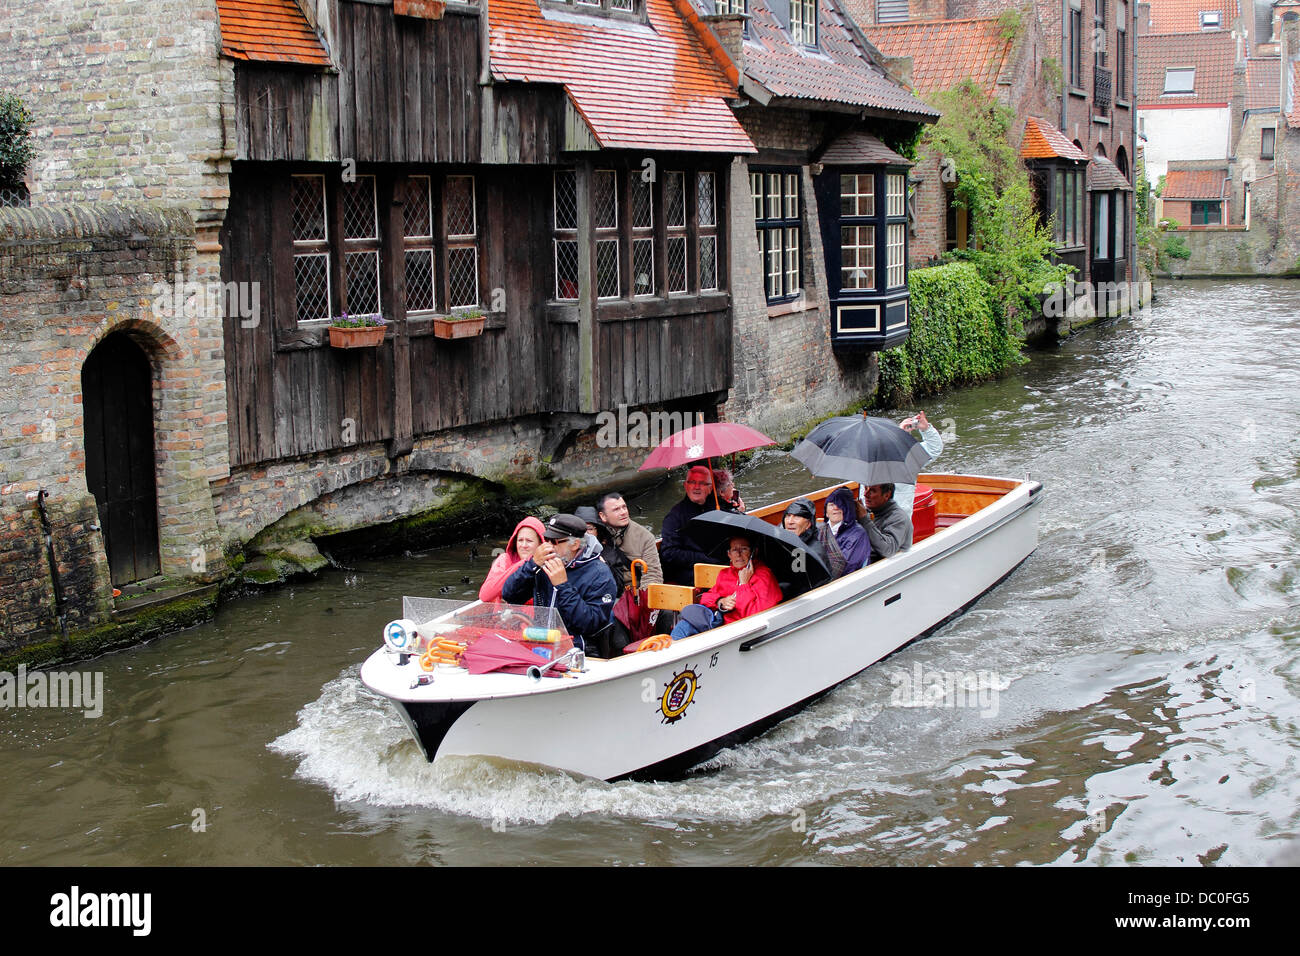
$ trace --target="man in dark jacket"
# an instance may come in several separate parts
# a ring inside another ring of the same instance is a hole
[[[865,501],[869,513],[860,521],[870,541],[873,562],[881,558],[887,558],[901,551],[909,550],[913,541],[913,526],[910,514],[902,510],[893,500],[894,484],[871,485],[865,489]]]
[[[507,578],[502,590],[503,599],[512,604],[522,604],[531,598],[537,608],[553,606],[558,610],[576,645],[586,650],[587,644],[609,625],[619,589],[609,568],[600,558],[601,546],[587,531],[585,521],[573,515],[557,514],[546,523],[544,539],[532,556]]]
[[[698,515],[715,510],[712,495],[712,474],[708,467],[694,466],[689,470],[685,483],[685,497],[667,513],[662,524],[660,553],[665,582],[688,585],[694,585],[694,564],[699,563],[718,563],[716,559],[705,553],[687,532],[687,524]]]

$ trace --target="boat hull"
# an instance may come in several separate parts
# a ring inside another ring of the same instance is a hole
[[[988,507],[897,556],[870,566],[760,614],[676,643],[668,650],[590,663],[587,673],[576,679],[550,680],[531,686],[526,678],[498,677],[489,696],[451,700],[433,698],[459,696],[455,680],[436,692],[426,687],[404,693],[380,669],[394,667],[391,656],[378,651],[362,669],[365,683],[394,701],[430,760],[450,755],[483,755],[539,764],[602,779],[673,777],[721,749],[756,735],[959,612],[1000,581],[1033,551],[1037,540],[1038,484],[1025,482]]]

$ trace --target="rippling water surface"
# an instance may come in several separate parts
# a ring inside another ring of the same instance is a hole
[[[951,439],[935,469],[1037,478],[1048,491],[1037,552],[962,617],[864,673],[759,740],[722,753],[705,771],[679,783],[603,783],[473,759],[427,765],[385,702],[366,691],[355,674],[407,593],[471,598],[487,562],[470,560],[470,544],[328,572],[321,580],[225,605],[214,622],[86,665],[105,674],[105,716],[91,721],[74,712],[27,710],[0,713],[0,749],[6,769],[0,812],[0,860],[11,863],[473,863],[1186,864],[1296,863],[1300,814],[1300,565],[1300,283],[1182,283],[1160,287],[1158,305],[1042,352],[1006,379],[924,404]],[[808,476],[781,453],[760,453],[738,478],[750,506],[781,498]],[[632,501],[639,518],[654,526],[679,493],[667,486]],[[899,689],[919,677],[931,693],[908,696]]]

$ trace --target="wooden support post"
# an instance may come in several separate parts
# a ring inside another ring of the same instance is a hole
[[[387,299],[387,318],[390,324],[389,338],[393,352],[392,383],[392,421],[387,453],[391,459],[410,453],[413,447],[410,348],[405,306],[406,301],[404,241],[404,226],[405,176],[396,183],[392,177],[384,176],[378,182],[383,240],[382,247],[386,253],[382,260],[382,281]]]

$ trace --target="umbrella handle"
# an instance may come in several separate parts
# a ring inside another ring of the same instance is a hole
[[[648,565],[643,559],[633,559],[630,565],[630,570],[633,593],[638,592],[638,581],[637,566],[640,565],[641,569],[641,574],[644,575],[648,570]]]

